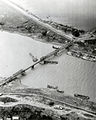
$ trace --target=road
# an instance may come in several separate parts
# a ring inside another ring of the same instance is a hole
[[[5,93],[2,95],[10,95],[8,96],[13,95],[17,95],[30,96],[30,97],[33,96],[31,97],[38,95],[36,96],[40,97],[53,101],[58,103],[63,104],[66,106],[70,107],[72,109],[73,108],[80,112],[80,110],[82,114],[82,112],[86,112],[88,115],[88,113],[94,116],[95,118],[96,116],[96,112],[90,111],[92,110],[87,110],[81,107],[73,105],[64,101],[65,100],[59,100],[59,98],[55,99],[52,97],[51,97],[44,95],[39,95],[38,93],[34,93],[30,94],[31,93],[27,94],[29,93],[25,94],[27,93]]]
[[[33,20],[35,20],[33,21],[40,25],[46,28],[47,29],[48,29],[59,35],[60,35],[66,39],[71,40],[72,40],[72,37],[68,36],[69,35],[63,34],[65,33],[60,30],[58,30],[54,28],[50,25],[41,21],[40,22],[40,18],[39,20],[35,15],[30,14],[27,12],[25,11],[27,10],[25,10],[18,5],[13,2],[9,0],[2,0],[2,1],[7,3],[9,5],[14,8],[18,11],[20,12],[24,15]]]

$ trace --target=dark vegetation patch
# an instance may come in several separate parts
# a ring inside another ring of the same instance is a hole
[[[93,118],[94,116],[89,114],[85,114],[87,113],[83,114],[84,116]]]
[[[0,101],[5,103],[12,102],[19,102],[17,100],[9,97],[0,97]]]
[[[38,108],[33,106],[25,105],[20,105],[22,104],[18,105],[17,105],[13,107],[5,108],[0,108],[0,117],[4,118],[5,116],[7,118],[8,117],[12,118],[12,116],[17,116],[21,119],[19,120],[53,120],[53,118],[52,118],[54,114],[53,113],[52,114],[50,110],[48,114],[46,111],[48,111],[42,108]]]

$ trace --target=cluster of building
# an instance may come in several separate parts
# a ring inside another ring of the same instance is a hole
[[[0,118],[0,120],[20,120],[19,116],[14,116],[10,117],[6,117]]]
[[[68,51],[67,54],[72,56],[80,58],[86,60],[94,62],[96,62],[96,56],[85,53],[83,53],[80,51],[70,50],[72,51]]]

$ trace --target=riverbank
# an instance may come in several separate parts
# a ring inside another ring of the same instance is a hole
[[[56,65],[49,64],[47,65],[39,65],[32,71],[28,71],[28,76],[25,77],[21,80],[23,84],[31,87],[40,88],[47,86],[48,85],[46,84],[57,85],[63,90],[67,93],[72,95],[77,92],[85,95],[90,96],[91,100],[93,100],[95,103],[95,73],[94,75],[96,66],[94,62],[87,61],[83,60],[64,54],[64,55],[57,57],[54,59],[52,60],[58,61],[58,64]],[[47,55],[48,54],[53,51],[52,45],[37,41],[34,40],[29,37],[13,33],[6,32],[2,31],[4,32],[0,32],[0,38],[2,38],[0,44],[0,49],[1,53],[0,58],[1,59],[0,66],[0,75],[3,77],[9,77],[16,72],[21,69],[24,69],[29,66],[33,64],[34,64],[31,59],[29,55],[30,52],[39,59],[43,56]],[[73,84],[68,84],[71,82]],[[82,84],[82,85],[79,84],[83,83]],[[53,74],[56,73],[55,75]],[[91,80],[91,85],[90,83]],[[6,60],[7,58],[7,62]]]
[[[54,89],[50,88],[38,89],[21,87],[23,86],[20,84],[16,85],[17,83],[17,81],[19,82],[21,80],[18,80],[14,82],[13,82],[11,87],[10,88],[8,84],[5,89],[4,87],[3,90],[0,94],[0,118],[7,118],[18,117],[18,119],[23,120],[27,119],[28,120],[33,120],[31,119],[38,120],[47,120],[45,119],[52,120],[74,120],[72,119],[79,120],[86,120],[90,119],[91,120],[95,120],[96,118],[96,103],[86,100],[82,100],[82,99],[67,95],[64,93],[60,93]],[[14,88],[12,89],[12,86],[19,86]]]
[[[80,51],[71,50],[67,52],[67,55],[71,55],[71,56],[79,58],[87,61],[96,62],[96,56],[90,54],[84,53]]]
[[[10,11],[13,16],[8,17],[8,19],[5,15],[2,22],[2,16],[0,19],[1,19],[0,24],[0,29],[6,31],[13,32],[27,36],[39,41],[47,43],[62,45],[67,43],[71,41],[71,40],[75,40],[75,41],[72,46],[68,48],[68,54],[67,52],[68,56],[71,51],[72,54],[69,55],[72,55],[73,54],[72,51],[73,49],[75,51],[77,55],[74,55],[79,57],[77,58],[83,58],[81,59],[87,60],[93,62],[95,62],[96,60],[96,48],[93,39],[95,36],[91,33],[93,32],[86,32],[83,30],[79,30],[73,27],[65,25],[60,24],[53,21],[46,21],[42,20],[28,11],[29,10],[25,10],[24,9],[20,7],[15,5],[17,8],[21,10],[21,13],[19,10],[17,10],[11,6],[9,4],[10,8],[11,9],[15,9],[15,17],[12,12],[12,11],[9,10],[9,14],[10,13]],[[82,52],[82,55],[79,55],[78,52],[79,50],[81,54]],[[91,43],[87,41],[93,41],[93,43],[89,44]],[[85,55],[90,54],[87,56]],[[23,11],[25,12],[23,13],[22,13]],[[21,18],[22,15],[22,20]],[[16,20],[15,18],[16,16]],[[77,35],[75,36],[73,35]],[[78,35],[78,38],[77,36]],[[92,57],[93,56],[95,57]]]
[[[69,95],[71,92],[76,93],[76,92],[84,94],[90,96],[91,99],[91,96],[95,102],[96,95],[95,92],[96,88],[95,81],[96,76],[95,75],[96,68],[95,63],[92,63],[81,60],[80,59],[76,60],[73,58],[66,55],[61,58],[57,58],[59,63],[57,66],[48,65],[44,66],[32,71],[28,72],[28,77],[26,76],[24,81],[24,78],[20,79],[17,79],[16,83],[13,85],[12,83],[5,87],[6,88],[1,88],[0,93],[1,91],[0,98],[0,117],[2,117],[8,118],[16,116],[21,118],[22,120],[27,119],[31,120],[34,119],[44,119],[55,120],[73,119],[89,120],[87,119],[95,120],[96,118],[95,114],[96,110],[96,103],[92,102],[90,101],[92,100],[84,100]],[[21,25],[23,20],[26,24],[26,16],[24,16],[20,13],[11,8],[11,14],[7,15],[4,14],[5,16],[1,23],[1,30],[4,30],[12,32],[20,33],[25,36],[20,36],[20,35],[16,34],[12,34],[7,32],[0,32],[0,38],[2,38],[0,44],[0,49],[1,53],[0,58],[1,59],[0,66],[0,74],[3,76],[9,76],[16,72],[16,71],[25,67],[31,64],[32,64],[32,62],[29,57],[27,53],[31,52],[39,57],[43,55],[44,55],[52,50],[52,45],[48,46],[48,44],[44,44],[33,40],[31,39],[32,37],[36,38],[39,37],[37,33],[33,35],[28,30],[24,28],[24,29],[23,33],[21,29],[22,28],[18,29],[16,27]],[[59,86],[59,88],[64,90],[64,93],[60,93],[60,90],[47,89],[47,88],[43,89],[39,89],[40,88],[46,87],[46,84],[51,84],[51,83]],[[31,86],[30,89],[20,84],[25,82],[27,85]],[[78,47],[77,45],[80,44],[80,46],[83,44],[78,43],[78,44],[75,44],[75,51],[76,51]],[[48,43],[45,39],[41,39],[46,43]],[[81,51],[86,47],[80,47],[78,48],[82,48]],[[27,37],[26,36],[30,36],[30,34],[33,36],[29,37],[31,38]],[[58,44],[58,41],[53,41]],[[32,27],[30,23],[31,22],[28,22],[31,27]],[[67,91],[69,94],[65,95]],[[84,43],[83,45],[85,45],[88,43]],[[35,89],[33,87],[37,88],[38,86],[38,89]],[[71,50],[72,45],[69,50]],[[5,26],[3,25],[7,23]],[[40,29],[38,33],[39,33],[41,29]],[[6,7],[3,8],[7,9]],[[26,26],[25,24],[24,27]],[[14,28],[12,27],[15,26]],[[2,28],[4,27],[5,29]],[[20,30],[21,32],[18,31]]]

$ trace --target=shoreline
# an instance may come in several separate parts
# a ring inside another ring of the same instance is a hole
[[[53,120],[74,119],[78,120],[79,117],[79,120],[88,120],[86,119],[95,120],[96,118],[96,113],[95,109],[96,103],[90,102],[92,101],[83,100],[79,98],[77,98],[73,96],[66,95],[65,93],[60,93],[55,90],[56,89],[50,88],[51,89],[45,88],[40,89],[28,88],[20,88],[18,89],[12,90],[9,92],[5,90],[0,96],[0,111],[3,111],[1,112],[0,113],[0,118],[3,117],[8,117],[17,116],[21,118],[21,120],[25,119],[21,117],[23,117],[24,117],[29,120],[33,118],[32,116],[38,116],[38,118],[39,119],[35,118],[36,120],[40,119],[44,119],[42,115],[44,114],[48,120]],[[26,112],[26,107],[29,110],[27,111]],[[17,107],[19,112],[16,111]],[[5,110],[6,112],[6,114],[2,114],[4,113]],[[24,115],[22,116],[21,116],[21,112]],[[9,88],[7,87],[7,89],[11,89]],[[11,105],[10,103],[11,101]],[[49,119],[47,118],[51,118]],[[92,107],[93,106],[95,107]],[[9,111],[11,112],[8,112]],[[10,113],[12,114],[9,114]]]
[[[66,55],[67,55],[79,58],[83,60],[84,60],[92,62],[96,62],[96,56],[87,54],[88,53],[84,53],[82,52],[77,50],[77,51],[73,49],[72,51],[72,49],[68,51],[67,50]],[[51,42],[52,43],[47,42],[42,39],[40,39],[36,36],[31,36],[31,38],[39,42],[42,42],[46,44],[50,44],[60,46],[65,45],[61,43]],[[21,33],[18,31],[10,31],[4,30],[5,33],[6,32],[8,32],[21,35],[25,36],[30,37],[30,33],[29,35],[23,34],[25,33]],[[3,32],[3,30],[0,31],[2,31]]]
[[[30,88],[26,86],[23,85],[21,81],[22,77],[23,76],[25,71],[21,70],[20,74],[17,72],[13,74],[13,77],[5,78],[3,79],[1,76],[2,81],[0,81],[1,85],[3,81],[3,83],[5,86],[1,86],[0,89],[0,119],[8,119],[6,118],[12,119],[12,117],[14,117],[21,120],[33,120],[31,119],[38,120],[88,120],[96,120],[96,102],[91,101],[89,97],[89,96],[82,95],[75,93],[71,96],[66,94],[65,91],[60,90],[57,86],[52,86],[50,85],[45,88]],[[21,15],[19,20],[18,14],[14,16],[14,20],[9,18],[2,22],[1,20],[0,25],[0,30],[4,30],[4,32],[10,32],[15,34],[24,35],[38,41],[43,42],[47,44],[59,44],[59,46],[62,46],[69,43],[71,41],[65,37],[63,36],[65,35],[58,34],[58,30],[50,29],[52,26],[48,28],[32,19],[23,14]],[[85,36],[85,34],[83,35],[81,40],[79,42],[77,37],[74,39],[78,41],[73,42],[72,46],[68,46],[66,49],[66,54],[71,51],[71,56],[77,57],[80,59],[82,56],[82,54],[87,55],[91,54],[96,56],[95,50],[95,46],[94,41],[90,41],[93,43],[91,45],[89,41],[84,41],[84,39],[82,43],[82,39],[88,35],[90,36],[86,39],[89,39],[91,35],[89,35],[87,32]],[[29,68],[33,68],[34,66],[33,65],[23,70],[28,70]],[[86,56],[86,62],[89,58]],[[4,80],[8,80],[10,81],[6,81],[6,85]],[[21,17],[25,17],[22,20]],[[20,37],[19,35],[18,39],[18,41]],[[24,39],[26,37],[23,37],[23,41]],[[31,77],[31,79],[35,79]],[[19,76],[18,75],[21,75],[21,77]],[[92,56],[89,57],[92,58]],[[66,36],[68,35],[67,33]],[[14,80],[11,79],[16,79]],[[65,80],[64,83],[65,85]]]
[[[24,20],[18,21],[18,18],[17,21],[21,23],[17,24],[18,23],[13,24],[12,21],[8,22],[9,21],[3,22],[1,20],[0,25],[0,29],[6,31],[7,31],[18,34],[25,36],[31,37],[31,38],[41,42],[43,42],[48,44],[52,44],[61,46],[67,43],[68,43],[73,40],[73,46],[68,48],[68,52],[70,52],[74,48],[77,53],[76,53],[78,57],[79,58],[93,62],[96,61],[96,55],[95,46],[94,42],[91,46],[91,44],[87,42],[89,41],[93,41],[90,39],[94,37],[94,36],[92,32],[88,33],[87,31],[87,33],[83,30],[79,30],[74,27],[69,26],[65,25],[59,24],[53,21],[46,21],[42,20],[33,14],[28,11],[29,10],[25,10],[21,7],[16,5],[13,4],[15,3],[11,3],[10,7],[15,7],[16,10],[21,12],[22,16],[24,16]],[[72,35],[74,32],[74,30],[77,31],[78,35],[81,35],[77,37],[76,37],[73,35]],[[84,57],[83,57],[79,55],[78,56],[78,51],[82,52],[80,53],[85,53]],[[90,55],[90,57],[86,57],[86,54],[93,54],[91,55],[95,57],[93,59]],[[86,43],[86,39],[88,40]],[[78,42],[74,42],[74,40],[76,41]],[[23,12],[24,10],[24,14]],[[73,33],[71,32],[73,31]]]

